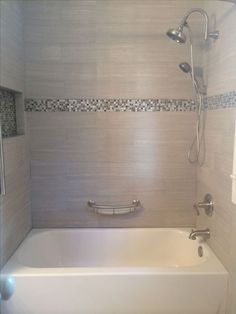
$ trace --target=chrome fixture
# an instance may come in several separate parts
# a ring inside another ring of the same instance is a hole
[[[93,200],[89,200],[88,202],[88,206],[94,209],[95,213],[105,215],[116,215],[125,214],[133,212],[139,207],[141,206],[141,202],[138,200],[133,200],[131,204],[123,205],[112,205],[98,204],[94,201]]]
[[[183,31],[183,27],[178,27],[177,29],[173,29],[173,28],[168,30],[166,34],[167,34],[167,36],[178,43],[184,44],[186,41],[186,36]]]
[[[188,64],[190,63],[184,62],[182,63],[180,63],[179,66],[181,70],[185,73],[190,73],[191,74],[192,73],[192,69],[190,65]]]
[[[213,215],[214,205],[213,199],[211,195],[212,194],[206,194],[204,198],[203,202],[198,202],[193,205],[199,217],[200,213],[199,209],[204,209],[207,216],[211,216]]]
[[[204,239],[204,240],[209,239],[211,234],[209,229],[208,228],[206,229],[198,230],[194,230],[192,229],[190,234],[189,235],[189,239],[194,240],[196,240],[198,236],[199,237],[200,237]]]
[[[204,39],[206,41],[209,39],[218,39],[219,35],[219,31],[209,31],[209,19],[208,15],[206,11],[200,8],[193,8],[185,14],[178,27],[169,29],[166,34],[170,38],[176,42],[183,44],[187,42],[187,37],[183,29],[186,28],[188,32],[189,36],[190,47],[190,51],[191,67],[188,63],[184,62],[179,65],[182,71],[186,73],[190,73],[192,80],[192,85],[194,97],[197,104],[196,134],[190,146],[188,153],[188,159],[190,163],[197,163],[201,166],[203,165],[205,158],[205,137],[204,133],[205,127],[205,119],[203,97],[207,92],[207,87],[203,80],[203,75],[201,75],[202,81],[200,85],[196,78],[195,73],[193,48],[192,33],[191,29],[188,23],[188,19],[192,14],[197,13],[201,14],[203,16],[205,24]]]
[[[203,86],[200,87],[200,85],[194,74],[190,65],[186,62],[183,62],[179,64],[180,69],[181,69],[184,73],[189,74],[192,76],[195,89],[197,93],[202,93],[200,94],[206,95],[206,87],[203,83]]]
[[[200,13],[204,18],[205,22],[205,26],[204,39],[207,40],[211,38],[214,39],[218,39],[219,35],[219,32],[217,31],[209,32],[209,19],[208,15],[206,11],[200,8],[193,8],[186,13],[179,25],[176,29],[169,29],[167,32],[167,36],[176,42],[184,44],[186,42],[186,38],[187,38],[184,32],[184,27],[187,27],[188,23],[187,22],[188,18],[194,13]]]
[[[203,257],[204,253],[203,248],[204,247],[200,246],[198,248],[198,255],[199,257]]]

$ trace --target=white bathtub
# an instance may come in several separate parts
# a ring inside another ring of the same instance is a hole
[[[4,267],[3,273],[12,275],[16,281],[16,290],[10,300],[2,302],[2,314],[106,314],[150,314],[223,314],[227,283],[227,272],[208,246],[204,243],[187,239],[190,229],[56,229],[50,230],[32,230],[22,244]],[[198,256],[198,246],[203,247],[203,257]]]

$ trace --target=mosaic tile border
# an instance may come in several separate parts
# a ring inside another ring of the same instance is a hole
[[[16,113],[15,101],[15,97],[14,93],[7,90],[1,89],[0,90],[0,118],[2,125],[2,133],[3,137],[15,136],[17,134]]]
[[[207,100],[207,109],[210,110],[223,109],[232,108],[236,108],[236,91],[233,91],[226,93],[208,97]]]
[[[55,111],[64,112],[128,112],[169,111],[173,112],[196,111],[196,105],[193,100],[181,99],[25,99],[25,111],[32,112],[57,112]],[[206,110],[210,110],[232,108],[236,108],[236,91],[232,91],[230,92],[208,97],[204,101]]]
[[[194,111],[196,108],[194,101],[191,100],[179,99],[123,99],[25,99],[25,110],[29,112],[33,111],[36,112],[40,111],[47,112],[65,111],[66,112],[133,112],[168,111]]]

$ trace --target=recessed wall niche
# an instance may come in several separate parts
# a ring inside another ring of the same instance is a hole
[[[2,129],[2,134],[4,138],[6,137],[10,137],[24,134],[23,101],[23,95],[20,93],[9,90],[2,88],[0,88],[0,118]]]

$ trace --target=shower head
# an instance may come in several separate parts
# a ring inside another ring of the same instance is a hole
[[[166,34],[167,34],[167,36],[178,43],[184,44],[186,41],[186,36],[183,31],[183,27],[179,27],[176,29],[169,29]]]
[[[185,27],[189,28],[188,23],[188,19],[192,14],[197,13],[202,15],[204,19],[205,24],[204,39],[206,40],[210,38],[214,39],[218,39],[219,35],[218,31],[209,32],[209,19],[208,15],[206,11],[200,8],[193,8],[186,13],[182,19],[180,23],[176,29],[169,29],[166,34],[170,38],[178,43],[182,43],[182,44],[186,42],[186,36],[183,31],[184,27]]]
[[[191,74],[192,73],[192,69],[190,65],[188,64],[190,63],[184,62],[183,62],[179,64],[180,69],[185,73],[190,73]]]

